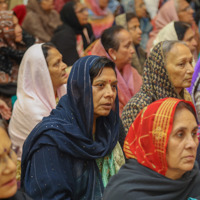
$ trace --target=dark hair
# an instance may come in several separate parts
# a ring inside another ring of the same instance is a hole
[[[191,112],[194,116],[196,120],[196,121],[198,125],[198,121],[197,117],[196,112],[193,107],[189,104],[185,102],[181,101],[182,102],[179,102],[176,108],[175,113],[175,115],[177,110],[185,108]]]
[[[113,26],[105,30],[104,31],[101,36],[101,42],[103,46],[106,51],[107,53],[109,49],[112,48],[117,51],[119,47],[119,42],[116,37],[121,30],[126,30],[125,28],[119,25],[114,25],[116,26]]]
[[[131,12],[127,12],[129,13],[126,13],[126,20],[128,23],[131,19],[135,18],[139,19],[138,18],[135,13]]]
[[[113,62],[109,59],[105,57],[99,57],[93,64],[89,71],[91,83],[93,83],[94,78],[100,75],[105,67],[110,68],[112,68],[114,71],[116,75],[115,67],[115,63]]]
[[[54,44],[50,42],[45,42],[47,43],[42,44],[42,49],[45,59],[46,59],[48,55],[48,51],[52,48],[56,48]]]
[[[178,22],[174,22],[174,26],[178,39],[179,40],[183,40],[184,36],[186,32],[191,26],[190,24],[184,22],[176,21]]]

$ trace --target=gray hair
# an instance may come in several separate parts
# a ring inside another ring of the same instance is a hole
[[[175,44],[182,44],[186,46],[188,45],[183,41],[173,40],[166,40],[162,42],[162,50],[165,62],[166,62],[166,59],[168,54]]]

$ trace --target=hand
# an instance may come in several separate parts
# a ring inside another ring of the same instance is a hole
[[[4,101],[0,99],[0,114],[3,118],[7,120],[10,119],[11,115],[11,110]]]

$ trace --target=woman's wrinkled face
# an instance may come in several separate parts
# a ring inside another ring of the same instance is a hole
[[[117,34],[115,39],[119,42],[119,46],[118,50],[113,50],[113,52],[111,56],[117,67],[120,71],[121,71],[123,67],[127,64],[130,64],[132,62],[133,54],[135,51],[133,47],[132,38],[131,34],[126,30],[124,29]]]
[[[54,5],[53,2],[55,1],[51,0],[41,0],[40,4],[41,8],[45,11],[52,11],[50,10],[54,9]]]
[[[12,196],[16,193],[17,189],[16,173],[17,167],[17,157],[15,153],[11,148],[11,142],[5,130],[0,127],[0,199],[8,198]]]
[[[62,60],[62,56],[56,48],[51,48],[48,52],[47,60],[49,72],[50,74],[54,90],[55,89],[56,89],[62,85],[67,83],[68,77],[68,73],[66,71],[67,66]]]
[[[117,94],[117,78],[115,73],[113,69],[108,67],[105,67],[102,71],[100,75],[98,75],[93,79],[92,88],[93,96],[94,116],[96,118],[100,116],[108,116],[115,103],[116,96]]]
[[[183,88],[185,88],[190,87],[192,79],[192,74],[193,76],[194,70],[192,65],[193,59],[193,57],[189,48],[183,44],[177,43],[172,47],[172,48],[167,55],[166,62],[166,68],[170,79],[172,83],[176,89],[179,94]]]
[[[140,28],[140,23],[138,19],[139,18],[132,18],[128,23],[128,27],[130,34],[131,32],[132,40],[134,45],[139,45],[141,41],[141,38],[142,32]]]
[[[194,20],[193,15],[194,11],[193,10],[190,6],[188,2],[185,0],[183,1],[179,1],[179,8],[177,13],[178,15],[179,21],[185,22],[191,24]]]
[[[196,51],[197,45],[197,41],[195,39],[195,34],[193,30],[191,29],[193,28],[189,28],[185,33],[183,40],[184,41],[185,41],[189,48],[192,54],[193,52],[194,54],[195,49]]]
[[[135,11],[138,18],[140,18],[147,17],[147,13],[145,4],[143,0],[136,0],[135,3]]]
[[[193,169],[197,151],[197,148],[199,143],[197,135],[198,126],[194,116],[189,110],[185,108],[180,108],[182,109],[177,109],[176,113],[175,113],[173,125],[171,133],[169,137],[167,148],[166,157],[168,168],[166,175],[169,178],[173,179],[177,179],[181,178],[184,173]]]
[[[0,11],[3,11],[8,10],[8,1],[6,0],[0,0]]]
[[[76,3],[75,8],[74,7],[76,15],[80,24],[81,25],[83,26],[87,24],[88,22],[88,9],[84,4],[80,3]]]
[[[22,29],[18,22],[18,18],[15,16],[13,16],[14,31],[15,35],[15,42],[21,42],[22,40]]]

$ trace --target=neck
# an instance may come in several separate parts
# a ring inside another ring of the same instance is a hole
[[[177,180],[181,178],[185,172],[181,171],[182,172],[178,171],[180,172],[168,170],[167,171],[165,175],[166,177],[173,180]]]
[[[123,66],[120,66],[116,64],[118,70],[122,75],[123,71]]]
[[[183,88],[176,88],[177,93],[180,95]]]
[[[54,88],[54,92],[56,98],[57,96],[57,88]]]

